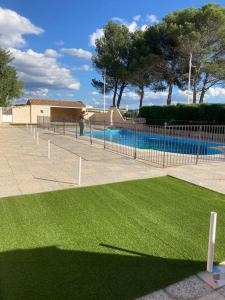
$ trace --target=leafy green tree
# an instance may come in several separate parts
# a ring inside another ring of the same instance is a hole
[[[104,76],[104,72],[106,72],[106,77],[107,91],[113,91],[113,106],[117,106],[119,109],[123,93],[128,84],[128,80],[130,75],[130,66],[131,56],[130,52],[132,39],[131,38],[131,34],[128,29],[127,26],[118,24],[110,21],[104,28],[104,36],[96,41],[96,54],[93,58],[93,63],[96,69],[101,73],[102,77]],[[99,91],[103,91],[103,81],[92,80],[92,85],[98,89]]]
[[[15,98],[22,96],[23,84],[17,77],[16,69],[10,65],[13,59],[9,51],[3,50],[5,49],[0,49],[0,105],[3,106],[7,106],[9,105],[11,100]]]
[[[178,28],[179,51],[178,55],[183,58],[187,65],[189,60],[190,53],[192,53],[193,58],[192,67],[192,78],[193,98],[193,102],[197,104],[197,94],[200,93],[199,103],[203,103],[205,94],[209,88],[215,85],[224,84],[225,75],[224,68],[225,42],[225,8],[219,5],[213,4],[207,4],[200,8],[190,8],[175,12],[165,17],[164,22],[174,27]],[[188,74],[186,74],[186,79],[187,81]]]
[[[160,57],[149,52],[148,46],[145,39],[144,32],[138,29],[132,36],[132,45],[131,54],[132,58],[130,68],[131,75],[129,79],[129,84],[135,88],[136,93],[140,96],[139,105],[139,110],[142,106],[145,93],[145,88],[151,88],[155,90],[159,90],[160,84],[160,78],[156,70],[157,65],[160,61]]]
[[[167,105],[170,105],[172,101],[172,97],[173,87],[176,86],[181,89],[184,87],[185,81],[183,75],[185,71],[183,67],[182,58],[179,53],[179,37],[178,33],[179,31],[177,27],[163,21],[159,24],[153,25],[155,26],[150,26],[146,32],[145,37],[148,44],[150,53],[151,53],[160,57],[160,62],[156,65],[158,76],[161,80],[161,86],[164,86],[164,88],[168,88]]]

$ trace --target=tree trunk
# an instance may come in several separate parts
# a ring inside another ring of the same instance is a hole
[[[169,86],[168,94],[167,101],[167,105],[171,105],[172,99],[173,86],[174,85],[170,83]]]
[[[141,87],[140,90],[140,98],[139,109],[141,109],[143,104],[144,94],[144,87]]]
[[[199,104],[200,104],[204,103],[204,99],[206,91],[206,90],[204,87],[201,92],[200,99],[199,100]]]
[[[205,94],[207,90],[206,86],[208,82],[208,76],[210,75],[206,74],[205,77],[204,81],[203,82],[203,86],[201,91],[200,100],[199,98],[199,102],[201,105],[204,101]]]
[[[119,109],[122,97],[124,89],[125,89],[126,84],[124,83],[123,82],[120,88],[120,90],[117,101],[117,108]]]
[[[117,106],[116,105],[116,98],[118,87],[118,82],[119,81],[115,80],[115,84],[113,96],[113,107]]]
[[[193,104],[196,104],[197,102],[197,90],[199,78],[200,69],[195,69],[194,83],[193,90]]]
[[[194,80],[193,93],[193,104],[196,104],[197,102],[197,88],[198,80],[198,76],[195,76]]]

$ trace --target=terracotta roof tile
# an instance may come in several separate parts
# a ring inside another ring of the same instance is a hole
[[[75,107],[81,107],[81,108],[85,107],[84,103],[81,101],[75,101],[57,100],[39,99],[28,99],[27,104],[28,105],[45,105],[54,106]]]

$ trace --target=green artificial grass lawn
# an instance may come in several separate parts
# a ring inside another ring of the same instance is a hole
[[[141,180],[53,192],[0,199],[0,298],[4,300],[14,299],[86,299],[133,299],[166,286],[204,269],[206,265],[209,219],[211,210],[218,212],[218,219],[216,247],[216,261],[225,260],[225,196],[187,183],[170,177],[162,177],[153,179]]]

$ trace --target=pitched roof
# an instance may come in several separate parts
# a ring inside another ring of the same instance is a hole
[[[43,105],[67,107],[81,107],[81,108],[85,107],[84,103],[81,101],[75,101],[57,100],[39,99],[28,99],[27,104],[28,105]]]

